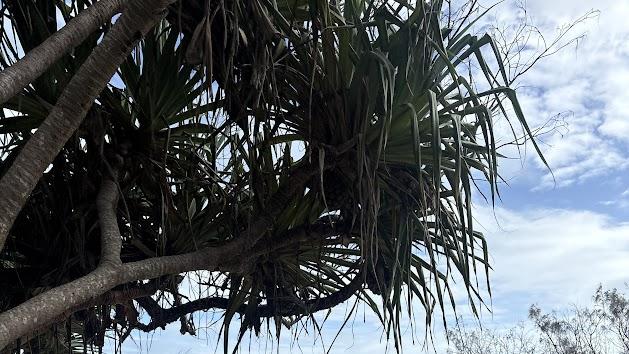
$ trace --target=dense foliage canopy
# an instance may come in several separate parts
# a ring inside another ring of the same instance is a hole
[[[401,321],[417,303],[424,307],[428,326],[436,309],[453,306],[452,289],[454,278],[467,291],[473,311],[477,311],[489,271],[487,241],[474,229],[471,199],[475,189],[491,203],[497,195],[498,164],[493,121],[501,115],[530,133],[499,53],[490,36],[469,31],[477,14],[469,4],[457,11],[439,1],[293,0],[210,1],[186,0],[170,3],[163,17],[124,60],[107,86],[81,85],[79,70],[104,64],[91,59],[122,20],[110,19],[74,46],[34,81],[5,100],[0,121],[0,174],[7,181],[27,142],[44,133],[43,122],[84,90],[96,89],[97,97],[85,105],[86,117],[59,151],[55,151],[25,204],[12,226],[0,255],[0,310],[9,313],[24,301],[45,301],[49,290],[98,272],[101,267],[124,267],[127,277],[108,285],[94,285],[91,295],[53,315],[35,332],[3,339],[30,352],[52,348],[101,346],[107,330],[124,339],[134,330],[150,331],[180,320],[182,333],[195,333],[189,314],[195,311],[224,310],[225,332],[234,316],[241,319],[241,335],[250,329],[258,333],[264,323],[278,331],[317,311],[330,309],[354,296],[377,312],[389,339],[399,346]],[[95,6],[91,1],[2,0],[1,66],[4,70],[45,41],[62,26]],[[187,300],[180,289],[183,272],[205,270],[201,275],[207,297]],[[121,1],[123,18],[134,1]],[[129,271],[143,266],[144,274]]]

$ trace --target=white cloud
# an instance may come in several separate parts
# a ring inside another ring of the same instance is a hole
[[[525,307],[537,301],[546,306],[565,306],[571,303],[588,301],[594,290],[599,283],[609,287],[620,286],[627,280],[625,270],[629,268],[629,224],[615,221],[605,215],[583,210],[545,209],[516,212],[501,208],[495,210],[496,220],[489,208],[480,208],[478,213],[481,224],[485,227],[494,269],[491,279],[495,301],[504,304],[504,300],[525,299]],[[526,308],[518,309],[514,308],[509,311],[525,314]]]
[[[545,0],[527,0],[526,5],[527,13],[548,39],[552,39],[558,28],[593,9],[600,9],[600,18],[588,20],[573,29],[569,38],[585,33],[586,37],[578,42],[578,47],[571,46],[539,62],[521,78],[519,97],[531,126],[539,126],[558,114],[567,113],[568,132],[561,130],[542,138],[542,148],[556,178],[557,186],[561,187],[583,182],[595,177],[625,171],[629,166],[629,91],[626,87],[629,80],[629,28],[626,24],[626,17],[629,13],[629,2],[606,0],[599,1]],[[554,187],[553,178],[540,161],[530,152],[526,163],[537,170],[536,184],[543,188]],[[514,9],[515,0],[509,0],[495,10],[493,21],[497,23],[512,24],[517,20],[517,13]],[[503,172],[507,178],[519,175],[521,166],[512,162],[505,162]],[[516,151],[508,147],[503,153],[509,156],[516,156]],[[507,137],[510,133],[506,127],[502,127],[499,134]]]

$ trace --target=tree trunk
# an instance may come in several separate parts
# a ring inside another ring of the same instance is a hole
[[[100,26],[108,22],[115,13],[119,12],[127,0],[101,0],[83,11],[70,21],[62,28],[37,47],[32,50],[16,63],[0,72],[0,104],[4,103],[40,76],[55,62],[82,42]]]
[[[128,55],[134,46],[162,17],[165,8],[175,0],[137,0],[129,3],[123,14],[70,81],[46,119],[25,145],[12,165],[0,181],[0,189],[4,194],[0,204],[0,250],[2,250],[11,226],[42,174],[80,124],[96,98]]]

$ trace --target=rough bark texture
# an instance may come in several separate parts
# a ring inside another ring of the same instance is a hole
[[[0,202],[0,250],[3,248],[10,228],[34,187],[48,166],[80,124],[98,95],[106,85],[137,42],[147,32],[163,17],[164,8],[175,0],[147,0],[143,1],[133,1],[128,4],[123,14],[103,40],[94,50],[69,83],[46,119],[26,144],[12,165],[0,181],[0,188],[3,192],[3,198]]]
[[[43,43],[28,53],[21,59],[11,66],[0,72],[0,104],[5,102],[44,73],[50,66],[64,55],[77,46],[99,27],[109,21],[123,6],[128,0],[101,0],[80,13],[62,28],[51,36]]]
[[[99,267],[106,267],[110,265],[116,267],[121,265],[120,253],[122,245],[122,241],[119,229],[117,225],[117,218],[116,213],[118,201],[118,185],[112,181],[106,180],[102,186],[96,202],[101,228],[100,232],[101,236],[101,255]]]

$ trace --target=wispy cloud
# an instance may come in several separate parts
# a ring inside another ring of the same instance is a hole
[[[627,189],[624,191],[614,199],[612,199],[601,202],[601,204],[606,206],[610,206],[622,209],[627,209],[629,212],[629,189]]]
[[[629,268],[629,238],[629,223],[615,221],[606,215],[585,210],[541,209],[517,212],[498,207],[493,213],[490,208],[481,208],[479,212],[481,224],[485,226],[493,260],[494,271],[491,279],[494,293],[494,299],[499,306],[512,306],[509,313],[519,312],[524,315],[526,308],[516,308],[538,302],[554,306],[565,306],[573,302],[585,302],[599,283],[608,286],[621,286],[627,280],[625,270]]]
[[[563,187],[582,183],[596,177],[609,175],[629,168],[629,91],[625,88],[629,78],[629,29],[624,18],[629,11],[629,3],[625,1],[567,1],[528,0],[526,4],[527,14],[531,19],[548,38],[552,38],[557,29],[593,9],[600,9],[600,18],[587,20],[572,30],[572,36],[587,34],[576,46],[570,46],[557,53],[538,62],[520,81],[519,96],[526,115],[532,126],[539,126],[561,113],[565,113],[566,130],[562,129],[541,138],[542,148],[554,174],[554,179],[540,161],[529,152],[527,160],[527,179],[539,188]],[[508,1],[495,12],[494,21],[498,23],[513,23],[519,19],[514,7],[517,1]],[[506,162],[503,171],[508,178],[522,174],[519,162]],[[515,156],[515,149],[506,149],[505,154]],[[509,133],[507,127],[503,127],[503,137]],[[537,177],[529,176],[535,170]],[[534,51],[535,43],[528,49]]]

